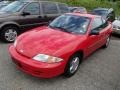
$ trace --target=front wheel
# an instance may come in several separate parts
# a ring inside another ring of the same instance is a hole
[[[80,54],[75,54],[70,58],[65,70],[64,75],[66,77],[70,77],[74,75],[77,71],[82,60],[82,58]]]
[[[13,42],[14,42],[18,35],[18,28],[13,26],[9,26],[4,28],[3,29],[0,33],[0,35],[1,39],[5,42],[10,42],[8,43]]]

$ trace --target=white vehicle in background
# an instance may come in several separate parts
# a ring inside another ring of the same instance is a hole
[[[120,36],[120,17],[116,18],[116,19],[113,23],[113,34],[119,34]]]

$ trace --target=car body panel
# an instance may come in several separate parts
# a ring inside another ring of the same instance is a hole
[[[27,54],[28,57],[32,57],[38,53],[44,53],[44,54],[56,56],[57,55],[53,55],[57,52],[57,50],[64,48],[64,47],[69,45],[69,47],[71,43],[73,44],[75,40],[79,38],[79,39],[83,36],[78,36],[67,33],[62,32],[58,30],[54,30],[49,28],[50,27],[45,27],[41,29],[40,31],[38,27],[36,30],[30,32],[33,34],[26,33],[24,36],[24,40],[22,39],[18,41],[19,43],[17,45],[17,50],[20,51],[18,50],[23,49],[25,51],[24,54]],[[35,41],[32,43],[31,42],[31,41]],[[31,43],[32,44],[29,44],[27,43]],[[38,45],[40,44],[41,46]],[[52,41],[54,42],[51,42]],[[37,47],[34,47],[35,46]],[[35,48],[32,48],[33,47]]]
[[[29,57],[25,57],[20,54],[16,52],[15,48],[14,48],[12,45],[9,49],[11,52],[12,50],[11,55],[13,61],[17,66],[17,68],[24,72],[32,75],[36,77],[43,78],[49,78],[57,76],[63,73],[64,72],[65,64],[66,63],[62,62],[54,64],[48,64],[40,62],[37,62],[28,58]],[[15,58],[16,57],[18,58]]]

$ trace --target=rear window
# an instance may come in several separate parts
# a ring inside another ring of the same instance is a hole
[[[91,27],[92,30],[100,27],[103,23],[102,18],[97,17],[93,20],[92,25],[92,29]]]
[[[58,4],[59,8],[61,13],[68,13],[69,11],[69,9],[67,5],[63,4]]]

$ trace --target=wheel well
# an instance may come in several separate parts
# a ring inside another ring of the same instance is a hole
[[[80,51],[77,51],[73,54],[79,54],[80,56],[81,58],[82,56],[82,60],[84,58],[84,54],[83,50],[78,50]]]
[[[66,68],[70,59],[72,55],[78,54],[81,58],[80,64],[81,63],[84,57],[84,52],[82,50],[78,50],[80,51],[77,51],[70,56],[65,67],[65,71],[66,69]]]
[[[1,30],[2,30],[6,27],[12,26],[18,28],[19,30],[19,26],[18,26],[14,24],[8,24],[3,26],[2,25]]]

